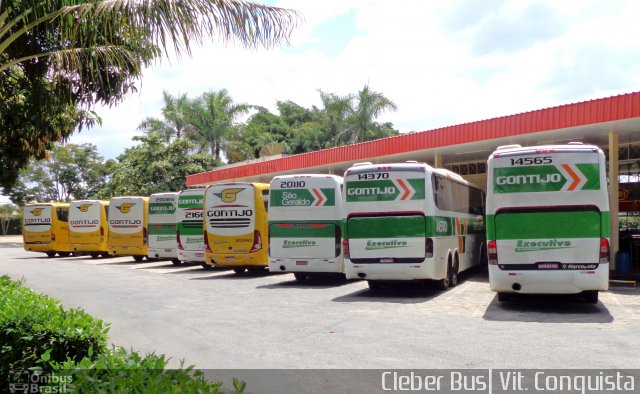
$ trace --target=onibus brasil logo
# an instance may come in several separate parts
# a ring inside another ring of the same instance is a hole
[[[570,241],[566,240],[550,239],[551,240],[537,241],[518,240],[516,244],[515,252],[530,252],[552,250],[573,248],[574,247]]]

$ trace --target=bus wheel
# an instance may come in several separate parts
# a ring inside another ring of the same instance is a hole
[[[100,256],[103,258],[111,257],[110,256],[108,252],[103,252],[99,254],[101,255]]]
[[[90,256],[93,259],[95,259],[99,257],[99,253],[91,253]]]
[[[244,267],[240,267],[238,268],[234,268],[233,270],[236,274],[240,275],[244,273],[246,268]]]
[[[56,254],[56,252],[46,252],[46,255],[50,258],[54,257]]]
[[[294,273],[294,276],[297,281],[304,281],[308,279],[309,278],[307,274],[301,273]]]
[[[502,292],[499,292],[498,295],[498,301],[501,302],[506,302],[511,300],[511,294]]]
[[[449,287],[455,287],[458,283],[458,278],[459,264],[458,259],[456,256],[455,261],[453,267],[449,270]]]
[[[369,280],[367,281],[369,289],[372,291],[377,291],[381,289],[382,287],[380,283],[376,281]]]
[[[173,259],[171,260],[172,264],[177,265],[181,265],[182,263],[182,261],[178,259]],[[204,262],[203,265],[206,265]]]
[[[61,257],[69,257],[71,253],[69,252],[58,252],[58,255]]]
[[[203,269],[206,270],[212,270],[213,268],[214,267],[206,263],[203,263],[201,264]]]
[[[597,304],[598,302],[598,295],[599,295],[598,291],[588,291],[584,292],[585,301],[588,303],[593,304]]]
[[[144,256],[138,255],[134,255],[133,257],[134,261],[139,262],[141,262],[143,260]]]
[[[444,278],[441,279],[436,282],[437,284],[437,288],[442,291],[447,290],[450,285],[451,272],[452,270],[451,264],[451,260],[449,258],[449,262],[447,265],[447,271]]]

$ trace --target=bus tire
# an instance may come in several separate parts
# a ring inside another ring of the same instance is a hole
[[[101,255],[100,256],[103,258],[111,257],[110,256],[108,252],[103,252],[99,254]]]
[[[177,266],[182,264],[182,261],[178,259],[171,259],[172,264],[177,265]],[[206,265],[205,263],[204,265]]]
[[[371,291],[376,291],[380,290],[382,286],[381,285],[380,283],[376,281],[368,280],[367,282],[368,286]]]
[[[456,255],[453,266],[449,271],[449,287],[454,287],[458,284],[459,264],[459,259],[457,255]]]
[[[46,252],[46,255],[50,258],[55,257],[56,253],[57,252]]]
[[[58,252],[58,255],[61,257],[69,257],[71,253],[69,252]]]
[[[244,273],[246,269],[245,267],[237,267],[239,268],[234,268],[233,271],[238,275],[240,275]]]
[[[294,276],[297,281],[305,281],[310,277],[307,274],[303,273],[294,273]]]
[[[141,262],[143,260],[144,256],[138,255],[134,255],[133,258],[135,262]]]
[[[592,304],[597,304],[598,302],[599,291],[585,291],[584,293],[584,297],[586,302]]]
[[[503,292],[498,292],[497,297],[498,295],[498,301],[501,302],[506,302],[511,300],[511,294]]]
[[[452,270],[451,263],[451,259],[449,255],[449,257],[447,266],[447,270],[445,274],[445,277],[439,280],[437,280],[437,287],[438,289],[443,291],[448,289],[450,285],[451,272]]]
[[[90,253],[90,257],[93,259],[95,259],[99,257],[99,253]]]

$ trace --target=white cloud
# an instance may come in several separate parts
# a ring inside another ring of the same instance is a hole
[[[606,2],[577,0],[508,2],[503,0],[481,1],[436,1],[406,0],[401,2],[379,1],[318,1],[282,0],[277,5],[299,9],[306,21],[292,36],[290,47],[267,50],[247,50],[233,46],[213,44],[195,50],[193,58],[172,61],[145,72],[140,93],[132,95],[117,108],[99,111],[105,121],[102,128],[78,134],[71,140],[95,142],[104,156],[114,157],[128,145],[138,123],[147,116],[157,116],[160,110],[162,89],[174,94],[187,93],[193,97],[207,90],[227,88],[236,101],[262,105],[274,111],[277,100],[291,100],[303,106],[319,105],[318,88],[339,94],[354,93],[366,84],[395,101],[400,110],[384,115],[380,120],[393,122],[401,131],[422,130],[636,90],[640,84],[640,25],[635,20],[640,13],[640,2],[616,0]],[[333,33],[324,26],[353,17],[352,26],[342,26]],[[336,53],[325,50],[327,44],[335,44]]]

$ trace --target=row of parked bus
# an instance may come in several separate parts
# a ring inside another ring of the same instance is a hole
[[[604,154],[600,149],[592,145],[570,144],[525,148],[515,145],[498,148],[488,159],[487,198],[482,190],[450,171],[415,162],[385,164],[357,163],[347,170],[343,177],[323,174],[275,176],[270,184],[233,182],[144,197],[126,196],[113,198],[109,201],[85,200],[70,203],[30,204],[24,210],[24,249],[65,256],[71,253],[87,253],[94,257],[109,255],[130,255],[137,261],[147,258],[170,259],[175,263],[198,262],[206,269],[216,266],[233,268],[237,273],[268,267],[270,271],[293,273],[298,281],[317,274],[334,274],[367,281],[372,289],[388,281],[432,280],[442,289],[457,285],[459,273],[488,261],[491,287],[503,301],[513,293],[583,293],[589,302],[597,302],[598,290],[607,290],[609,267],[609,208]]]

